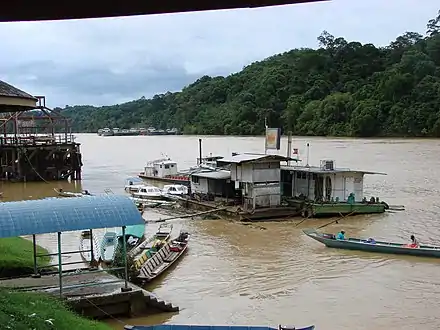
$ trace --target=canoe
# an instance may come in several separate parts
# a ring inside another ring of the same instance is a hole
[[[91,194],[86,190],[83,191],[78,193],[77,192],[73,192],[63,191],[62,189],[58,189],[54,188],[54,190],[59,196],[64,197],[81,197],[94,196]]]
[[[109,263],[113,261],[115,256],[118,243],[118,237],[116,232],[105,232],[103,239],[102,237],[101,247],[100,252],[101,250],[101,258],[103,262],[108,263]]]
[[[145,261],[140,269],[138,274],[137,279],[143,282],[147,282],[151,281],[156,278],[162,274],[173,264],[187,251],[188,243],[190,237],[189,233],[185,232],[181,232],[178,237],[170,242],[168,242],[149,258]]]
[[[344,240],[336,240],[334,234],[320,233],[313,229],[305,229],[303,231],[306,235],[327,246],[327,247],[351,250],[356,250],[370,252],[391,254],[408,255],[423,257],[427,257],[440,258],[440,247],[435,246],[421,245],[417,248],[409,247],[408,244],[379,241],[371,242],[369,240],[357,238],[348,238]]]
[[[174,325],[162,324],[164,325],[140,326],[134,326],[128,325],[124,326],[124,330],[315,330],[315,325],[299,328],[292,326],[278,326],[278,328],[269,327],[265,326],[230,326],[208,325]]]
[[[141,257],[141,254],[154,247],[154,245],[161,242],[166,243],[170,238],[171,233],[173,228],[173,224],[161,224],[158,229],[156,233],[144,241],[136,247],[130,250],[128,256],[132,257],[137,259]]]
[[[100,250],[98,242],[95,235],[94,236],[93,234],[91,239],[90,230],[81,231],[79,249],[80,249],[82,258],[87,262],[91,262],[91,247],[93,243],[93,252],[94,260],[99,260],[100,256]]]

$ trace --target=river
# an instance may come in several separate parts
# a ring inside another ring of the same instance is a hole
[[[264,228],[217,220],[182,220],[181,224],[193,234],[189,251],[173,270],[153,286],[147,287],[160,297],[181,307],[180,313],[171,315],[159,315],[141,319],[108,320],[116,329],[122,329],[121,322],[132,324],[145,324],[168,323],[265,325],[290,324],[301,326],[312,324],[323,330],[368,329],[438,329],[440,325],[440,300],[436,299],[440,292],[439,261],[398,256],[369,254],[358,252],[329,249],[302,234],[302,229],[325,224],[329,220],[308,220],[295,228],[295,222],[258,224]],[[319,159],[335,159],[337,167],[384,172],[389,175],[367,175],[365,181],[365,197],[377,196],[391,204],[405,205],[406,211],[370,216],[356,216],[327,227],[327,231],[335,232],[343,228],[348,236],[359,236],[396,241],[407,241],[413,232],[421,242],[440,245],[440,169],[437,169],[440,151],[440,140],[404,139],[338,139],[294,137],[293,148],[298,148],[301,160],[306,158],[306,142],[310,143],[310,164],[319,164]],[[99,137],[95,134],[77,134],[77,141],[81,143],[84,163],[82,188],[98,194],[109,188],[115,193],[123,193],[124,180],[139,173],[148,161],[166,154],[176,160],[181,169],[195,164],[198,154],[198,137],[174,136]],[[263,137],[201,137],[203,141],[203,154],[229,154],[233,152],[262,152],[264,147]],[[55,195],[53,188],[62,187],[66,190],[75,189],[74,185],[67,183],[44,183],[10,184],[2,183],[5,200],[16,200]],[[38,243],[52,250],[56,247],[54,235],[43,235],[38,238]],[[64,236],[63,248],[76,248],[78,244],[78,233]],[[287,141],[283,139],[280,153],[284,155]],[[147,213],[147,217],[157,217],[161,215]]]

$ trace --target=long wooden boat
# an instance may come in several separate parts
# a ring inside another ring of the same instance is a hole
[[[160,225],[156,233],[149,238],[145,240],[140,244],[134,248],[129,251],[128,256],[135,258],[135,261],[141,258],[141,254],[146,253],[148,250],[153,248],[157,244],[164,244],[169,241],[173,228],[172,224],[165,223]],[[143,264],[140,263],[139,267]]]
[[[327,246],[327,247],[334,248],[363,251],[381,253],[407,255],[425,257],[440,258],[440,247],[436,246],[420,245],[419,247],[415,248],[403,243],[396,243],[380,241],[374,241],[366,239],[352,238],[348,238],[344,240],[337,240],[334,234],[320,233],[313,229],[305,229],[303,231],[306,235]]]
[[[54,190],[59,196],[64,197],[81,197],[94,196],[87,190],[85,190],[81,192],[77,193],[78,192],[73,192],[63,191],[62,189],[58,189],[54,188]]]
[[[281,325],[276,328],[264,326],[230,326],[208,325],[172,325],[164,324],[162,325],[138,326],[134,326],[128,325],[124,326],[124,330],[315,330],[315,325],[299,328],[292,326],[281,326]]]
[[[91,248],[93,245],[93,254],[94,260],[98,261],[100,258],[100,248],[97,240],[95,235],[91,234],[89,230],[81,231],[79,247],[80,251],[82,257],[85,261],[90,262],[92,261],[91,254]]]
[[[159,251],[155,253],[149,258],[145,262],[140,269],[137,279],[143,282],[147,282],[151,281],[161,275],[185,253],[187,249],[190,236],[188,232],[181,232],[178,237],[170,242],[166,243]]]

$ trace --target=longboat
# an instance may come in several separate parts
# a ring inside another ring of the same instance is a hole
[[[90,230],[85,230],[81,232],[80,239],[79,248],[81,252],[80,252],[82,257],[85,261],[90,262],[92,261],[91,250],[92,245],[93,247],[93,259],[97,261],[100,259],[100,254],[101,250],[96,236],[95,233],[91,234]]]
[[[143,282],[149,282],[158,277],[162,274],[178,260],[187,251],[188,243],[190,236],[188,232],[181,231],[178,237],[166,243],[156,252],[151,255],[151,257],[147,258],[139,269],[139,273],[136,280]]]
[[[390,254],[407,255],[425,257],[440,258],[440,247],[438,246],[421,245],[418,247],[411,247],[411,245],[403,243],[397,243],[381,241],[376,241],[371,239],[353,238],[348,238],[344,240],[337,240],[335,234],[321,233],[313,229],[306,229],[302,231],[309,237],[331,248],[336,248],[350,250],[354,250],[370,252]]]

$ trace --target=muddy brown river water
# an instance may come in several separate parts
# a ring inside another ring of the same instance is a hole
[[[330,220],[308,220],[296,227],[295,222],[258,224],[266,229],[219,220],[182,220],[177,222],[193,234],[188,252],[173,270],[148,289],[181,308],[180,313],[171,315],[166,314],[138,319],[108,320],[117,330],[122,328],[122,322],[133,324],[154,324],[159,323],[269,325],[286,324],[304,325],[315,324],[318,329],[328,330],[363,329],[440,329],[440,261],[420,258],[370,254],[359,252],[329,249],[302,235],[302,228],[320,226]],[[365,178],[365,196],[377,196],[391,204],[405,205],[406,211],[370,216],[356,216],[327,227],[327,231],[335,232],[343,228],[349,236],[362,236],[395,241],[407,241],[413,232],[421,242],[440,245],[440,140],[386,139],[348,139],[294,138],[293,147],[298,148],[302,159],[306,157],[305,143],[310,142],[310,164],[319,164],[319,159],[335,159],[337,167],[386,172],[388,176],[372,175]],[[82,185],[52,183],[2,184],[5,200],[16,200],[55,195],[53,188],[61,187],[67,190],[86,188],[95,194],[108,189],[122,194],[125,178],[136,175],[148,161],[166,154],[178,162],[180,169],[194,165],[198,154],[198,137],[176,136],[100,137],[95,134],[77,134],[77,140],[82,143],[84,168]],[[243,152],[263,152],[264,138],[242,137],[203,137],[203,154],[229,154],[234,151]],[[77,248],[79,233],[64,235],[63,249]],[[56,242],[55,235],[43,235],[37,238],[39,244],[53,250]],[[157,218],[161,216],[155,212],[146,213],[146,218]],[[284,139],[280,153],[285,154],[286,143]]]

